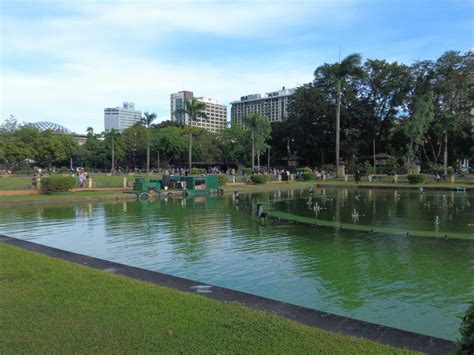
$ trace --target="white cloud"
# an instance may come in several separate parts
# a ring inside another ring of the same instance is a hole
[[[154,2],[150,1],[132,2],[125,1],[110,3],[82,2],[60,3],[74,15],[34,18],[2,17],[2,57],[47,61],[54,64],[53,68],[24,71],[14,65],[2,66],[0,113],[3,119],[13,114],[23,121],[50,120],[82,133],[89,125],[99,131],[103,129],[103,108],[120,105],[124,101],[134,101],[138,109],[158,112],[160,119],[169,119],[169,94],[183,89],[193,90],[197,95],[214,97],[225,104],[246,94],[275,90],[284,85],[288,87],[310,81],[313,69],[323,58],[319,57],[308,63],[284,49],[273,55],[270,63],[262,63],[248,55],[217,65],[191,57],[178,60],[163,53],[157,58],[147,54],[147,47],[151,42],[158,50],[161,44],[179,39],[180,33],[191,32],[204,36],[210,34],[233,40],[237,38],[250,41],[274,41],[290,27],[307,23],[331,21],[333,25],[349,16],[350,1],[344,1],[347,10],[343,15],[335,13],[338,7],[328,1],[296,2],[262,1],[229,3],[223,2]]]

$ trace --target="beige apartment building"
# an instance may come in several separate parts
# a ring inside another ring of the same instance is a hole
[[[206,119],[202,118],[198,118],[198,120],[191,122],[192,126],[206,129],[212,132],[217,132],[223,129],[227,128],[227,106],[219,104],[217,100],[207,97],[194,97],[193,92],[189,91],[181,91],[170,95],[170,104],[171,120],[178,123],[188,125],[189,123],[189,118],[187,114],[174,114],[179,109],[184,108],[185,102],[194,98],[206,104],[205,112],[208,118]]]
[[[288,116],[288,107],[291,100],[291,95],[294,93],[295,89],[287,89],[283,88],[277,91],[266,93],[263,98],[261,94],[254,94],[241,97],[240,101],[235,101],[231,102],[231,120],[232,124],[237,124],[242,125],[243,117],[250,113],[258,113],[268,118],[270,122],[277,122],[284,121]]]

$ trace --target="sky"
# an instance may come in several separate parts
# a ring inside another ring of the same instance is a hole
[[[104,108],[121,106],[124,101],[134,102],[137,109],[156,113],[159,121],[170,119],[170,94],[183,90],[193,91],[195,95],[211,97],[226,105],[236,100],[245,95],[295,87],[311,81],[315,69],[325,63],[333,63],[352,53],[361,53],[364,59],[382,59],[410,64],[417,60],[436,59],[447,50],[467,51],[474,48],[474,0],[319,0],[187,1],[117,0],[100,1],[80,0],[46,1],[0,0],[0,121],[14,115],[19,122],[51,121],[83,134],[88,126],[99,132],[104,130]]]

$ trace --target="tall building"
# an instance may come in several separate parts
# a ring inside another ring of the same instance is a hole
[[[130,102],[124,102],[123,107],[109,108],[104,108],[104,127],[106,132],[110,131],[111,129],[115,129],[121,132],[141,121],[141,111],[135,110],[134,103]]]
[[[191,123],[193,126],[203,128],[213,132],[217,132],[227,127],[227,107],[224,105],[220,105],[217,100],[207,97],[195,97],[195,99],[206,104],[205,112],[208,118],[199,118]],[[170,104],[171,120],[183,124],[189,124],[189,118],[187,114],[175,114],[176,110],[184,108],[185,102],[194,99],[193,92],[187,91],[182,91],[171,95],[170,96]]]
[[[258,113],[268,118],[272,122],[277,122],[285,120],[288,116],[288,106],[291,100],[291,95],[294,93],[295,89],[286,89],[283,86],[282,90],[266,93],[262,99],[261,94],[254,94],[241,97],[240,101],[231,102],[231,120],[232,124],[237,124],[241,125],[244,117],[250,113]]]

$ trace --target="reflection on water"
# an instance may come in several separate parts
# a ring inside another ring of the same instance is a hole
[[[428,230],[455,231],[474,235],[474,195],[466,193],[434,192],[429,193],[338,189],[315,189],[312,195],[306,190],[278,191],[254,194],[240,194],[238,201],[231,196],[147,202],[127,202],[42,206],[21,206],[0,209],[0,233],[80,253],[260,295],[329,312],[450,339],[456,339],[459,320],[457,316],[465,310],[468,299],[474,297],[474,240],[462,241],[362,233],[270,220],[264,226],[259,223],[254,214],[257,201],[266,207],[306,216],[315,216],[315,204],[319,206],[318,218],[353,223],[353,210],[359,211],[359,224]],[[440,223],[434,223],[437,215]]]

